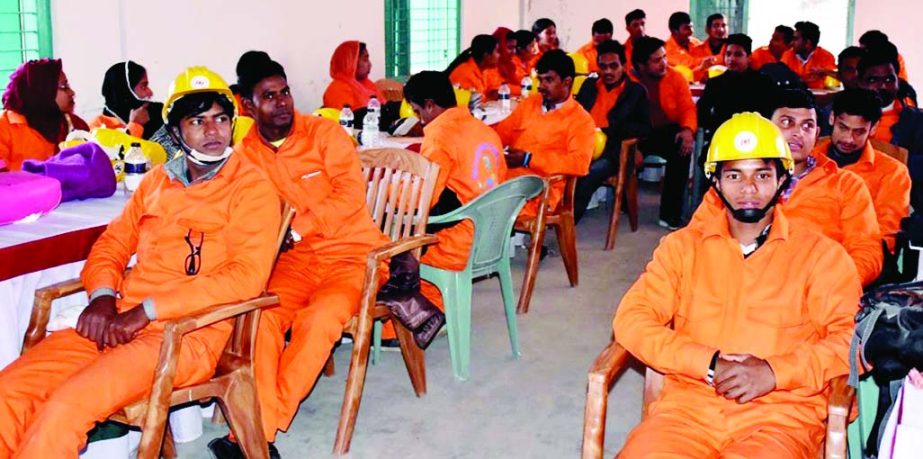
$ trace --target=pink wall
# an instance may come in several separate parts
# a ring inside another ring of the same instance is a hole
[[[919,18],[923,17],[923,1],[917,0],[856,0],[855,15],[854,38],[857,44],[859,36],[864,32],[871,29],[879,29],[888,35],[891,41],[895,43],[903,57],[908,70],[910,82],[919,92],[923,86],[923,43],[917,34]]]

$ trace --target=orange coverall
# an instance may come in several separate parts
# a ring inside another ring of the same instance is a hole
[[[148,173],[123,210],[94,244],[81,276],[87,293],[119,292],[118,311],[126,311],[149,299],[157,317],[130,342],[99,352],[95,343],[78,335],[74,328],[54,332],[0,373],[0,457],[35,458],[76,457],[94,423],[104,420],[124,406],[137,401],[149,394],[167,321],[193,315],[210,306],[249,299],[264,291],[272,266],[280,220],[280,200],[259,172],[232,155],[214,177],[185,186],[159,166]],[[228,320],[192,332],[184,337],[174,384],[180,388],[210,379],[233,326]],[[186,260],[190,253],[187,235],[200,250],[200,272],[188,276]],[[129,274],[122,277],[130,258],[137,253],[137,263]]]
[[[142,138],[144,130],[144,126],[134,122],[129,122],[127,125],[117,118],[104,115],[100,115],[89,121],[89,126],[91,129],[102,128],[106,128],[120,130],[125,130],[127,127],[127,133],[132,136],[139,138]]]
[[[707,40],[701,43],[692,49],[692,55],[701,59],[708,57],[716,57],[715,65],[724,65],[725,61],[725,56],[727,45],[723,45],[717,54],[713,54]]]
[[[854,173],[839,169],[835,163],[824,156],[816,149],[811,153],[817,160],[815,168],[797,183],[794,190],[782,206],[793,225],[801,225],[819,232],[841,244],[853,260],[862,285],[867,285],[877,279],[882,269],[883,261],[880,232],[871,195],[863,180]],[[693,215],[693,221],[700,221],[716,214],[725,214],[724,206],[713,189],[705,195],[702,203]]]
[[[785,64],[804,81],[807,86],[811,89],[824,89],[825,76],[814,76],[810,73],[815,70],[833,71],[837,70],[835,56],[823,48],[818,45],[806,61],[802,61],[800,57],[795,53],[794,49],[786,50],[779,61]]]
[[[659,82],[659,105],[669,120],[689,129],[694,133],[697,128],[697,113],[696,106],[693,100],[689,84],[679,72],[668,66],[666,74]],[[629,77],[636,81],[641,82],[634,71],[629,73]]]
[[[460,202],[464,205],[505,180],[507,171],[502,144],[498,136],[492,129],[473,117],[466,107],[455,107],[447,110],[424,128],[424,138],[421,148],[421,155],[439,165],[440,169],[434,192],[434,205],[446,187],[457,195]],[[474,236],[474,224],[469,219],[437,232],[438,244],[430,246],[420,261],[436,268],[458,271],[465,269]],[[444,311],[444,303],[437,287],[425,281],[421,284],[421,292],[440,309]]]
[[[780,62],[771,52],[768,46],[763,46],[752,51],[750,58],[750,67],[755,70],[759,70],[763,66],[767,64]]]
[[[693,54],[695,48],[703,43],[694,37],[689,38],[688,48],[683,48],[672,35],[665,43],[664,47],[668,64],[671,66],[683,65],[694,71],[701,62],[702,58]]]
[[[47,160],[57,152],[57,146],[44,138],[40,133],[29,126],[24,115],[5,109],[0,115],[0,162],[6,163],[6,167],[11,171],[21,170],[23,161],[28,159]]]
[[[474,59],[472,57],[455,68],[450,74],[449,79],[453,85],[458,85],[462,88],[474,91],[486,96],[491,89],[493,79],[489,76],[487,71],[482,71],[478,66]],[[496,77],[499,79],[499,72]]]
[[[598,52],[594,43],[591,41],[580,48],[579,48],[577,52],[583,55],[586,59],[588,63],[588,69],[590,73],[599,71],[597,60]]]
[[[525,98],[508,117],[493,127],[499,136],[504,145],[516,149],[529,151],[532,155],[529,166],[509,169],[508,178],[530,175],[545,177],[557,174],[580,176],[586,175],[592,158],[595,138],[595,127],[592,117],[572,98],[568,98],[559,108],[543,113],[542,96]],[[563,196],[565,185],[564,181],[559,181],[552,185],[549,200],[550,207],[555,208]],[[521,216],[536,217],[541,196],[529,201],[520,213]]]
[[[869,141],[865,146],[858,161],[843,168],[854,173],[863,179],[871,195],[877,219],[883,239],[886,243],[889,251],[894,252],[896,235],[900,228],[901,219],[908,216],[910,212],[910,199],[911,179],[907,167],[899,161],[887,155],[874,150]],[[830,141],[826,140],[818,144],[815,151],[825,156],[830,146]]]
[[[269,291],[280,295],[280,305],[263,311],[256,345],[255,376],[261,406],[264,432],[269,442],[274,441],[277,429],[286,431],[297,411],[299,404],[313,386],[335,344],[340,338],[345,324],[358,311],[365,280],[366,258],[370,251],[389,242],[374,223],[367,208],[365,195],[366,185],[354,145],[337,123],[323,118],[296,114],[292,130],[280,147],[274,148],[262,138],[257,128],[253,128],[236,148],[238,154],[262,170],[282,198],[297,210],[291,228],[303,238],[290,250],[281,254],[269,282]],[[291,341],[285,346],[285,334],[291,328]]]
[[[597,128],[605,129],[609,126],[608,114],[617,102],[625,87],[625,80],[610,90],[606,86],[601,78],[596,80],[597,93],[597,97],[594,104],[589,112]]]
[[[848,349],[861,290],[853,263],[838,244],[785,218],[782,209],[775,208],[773,223],[765,243],[745,259],[738,242],[731,236],[725,211],[663,237],[644,273],[622,298],[613,323],[615,339],[644,363],[665,375],[664,388],[640,425],[628,436],[621,459],[656,457],[725,458],[816,458],[824,436],[829,380],[848,372]],[[749,354],[767,361],[775,375],[776,388],[768,394],[743,405],[719,395],[704,380],[712,357],[717,350],[727,354]]]

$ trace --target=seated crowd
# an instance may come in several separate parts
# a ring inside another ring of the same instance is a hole
[[[826,389],[831,379],[848,371],[848,342],[861,289],[881,282],[893,261],[901,219],[923,206],[923,124],[901,55],[883,32],[871,30],[837,56],[820,46],[820,29],[808,20],[776,27],[768,45],[756,48],[747,34],[731,33],[724,15],[708,16],[706,41],[696,41],[689,13],[670,15],[667,41],[646,34],[646,15],[640,8],[625,15],[626,41],[616,41],[609,19],[594,21],[589,42],[570,55],[560,49],[556,22],[542,17],[528,30],[499,29],[479,36],[447,68],[419,72],[408,79],[402,93],[422,127],[421,155],[440,166],[433,202],[435,215],[461,207],[507,179],[523,176],[576,175],[575,220],[582,220],[595,191],[618,172],[621,142],[637,138],[641,154],[666,159],[658,224],[676,231],[663,238],[644,272],[622,299],[613,324],[615,339],[646,364],[667,375],[665,389],[642,424],[629,435],[622,458],[674,453],[690,457],[815,457],[823,438]],[[335,121],[298,113],[286,70],[265,52],[251,51],[240,57],[233,86],[205,67],[192,67],[177,75],[163,104],[155,102],[145,67],[132,61],[119,62],[104,72],[102,112],[88,124],[74,114],[74,96],[59,59],[25,62],[9,79],[0,116],[0,170],[19,171],[24,160],[48,160],[73,130],[118,129],[140,139],[167,138],[170,161],[153,169],[93,247],[81,276],[90,302],[75,327],[53,333],[0,372],[0,457],[71,457],[84,446],[93,424],[149,394],[165,323],[216,304],[247,300],[266,290],[279,295],[279,305],[262,310],[255,348],[255,378],[263,430],[273,456],[276,435],[289,429],[302,400],[309,395],[345,325],[359,311],[369,252],[389,242],[370,217],[355,143]],[[370,78],[372,49],[360,41],[344,41],[332,53],[323,107],[360,112],[383,93]],[[232,330],[227,321],[188,334],[177,363],[176,387],[207,381]],[[468,220],[436,232],[439,243],[426,249],[421,262],[447,270],[463,270],[472,247],[475,226]],[[471,114],[475,104],[497,99],[505,87],[520,101],[503,120],[490,127]],[[710,186],[700,205],[683,220],[691,166],[702,170]],[[296,210],[285,245],[274,262],[282,201]],[[216,457],[243,457],[231,434],[208,444]],[[875,142],[893,143],[911,151],[907,165],[878,150]],[[439,288],[423,281],[420,292],[440,309],[445,309]],[[564,198],[564,182],[553,183],[547,205],[554,209]],[[823,100],[813,95],[835,78],[844,89]],[[521,216],[534,218],[543,202],[537,197],[524,206]],[[477,93],[468,107],[456,99],[457,87]],[[602,153],[594,159],[596,130],[606,135]],[[81,396],[92,385],[98,397]]]

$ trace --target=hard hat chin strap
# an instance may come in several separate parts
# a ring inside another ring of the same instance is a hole
[[[176,132],[176,136],[183,151],[185,156],[192,162],[200,166],[207,166],[216,164],[225,160],[233,153],[233,148],[229,146],[225,148],[224,152],[218,156],[213,156],[204,154],[190,147],[185,141],[182,136],[181,132],[177,127]]]

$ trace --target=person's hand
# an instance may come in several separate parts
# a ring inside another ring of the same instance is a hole
[[[148,110],[148,103],[144,103],[143,105],[135,109],[131,110],[129,117],[129,122],[136,123],[142,125],[146,125],[150,119],[150,116]]]
[[[680,144],[680,151],[681,155],[686,156],[690,155],[693,149],[694,142],[694,138],[691,130],[687,128],[684,128],[678,132],[675,137],[675,142]]]
[[[117,316],[116,300],[114,296],[108,295],[104,295],[94,299],[84,310],[79,317],[76,328],[77,333],[81,336],[96,343],[97,347],[100,351],[106,346],[107,338],[107,329],[111,320]]]
[[[712,66],[717,62],[717,58],[714,56],[708,56],[704,58],[703,59],[698,68],[700,70],[705,70]]]
[[[150,319],[147,316],[142,305],[138,305],[128,310],[118,314],[114,319],[109,322],[107,333],[107,345],[112,347],[130,342],[134,338],[136,334],[150,323]]]
[[[515,168],[522,167],[525,159],[525,151],[516,149],[510,148],[505,155],[505,159],[507,164],[507,167],[511,168]]]
[[[770,392],[776,388],[776,381],[774,372],[766,361],[747,354],[741,355],[724,355],[719,358],[716,365],[715,380],[715,389],[718,394],[730,400],[736,400],[739,404],[747,403]]]

